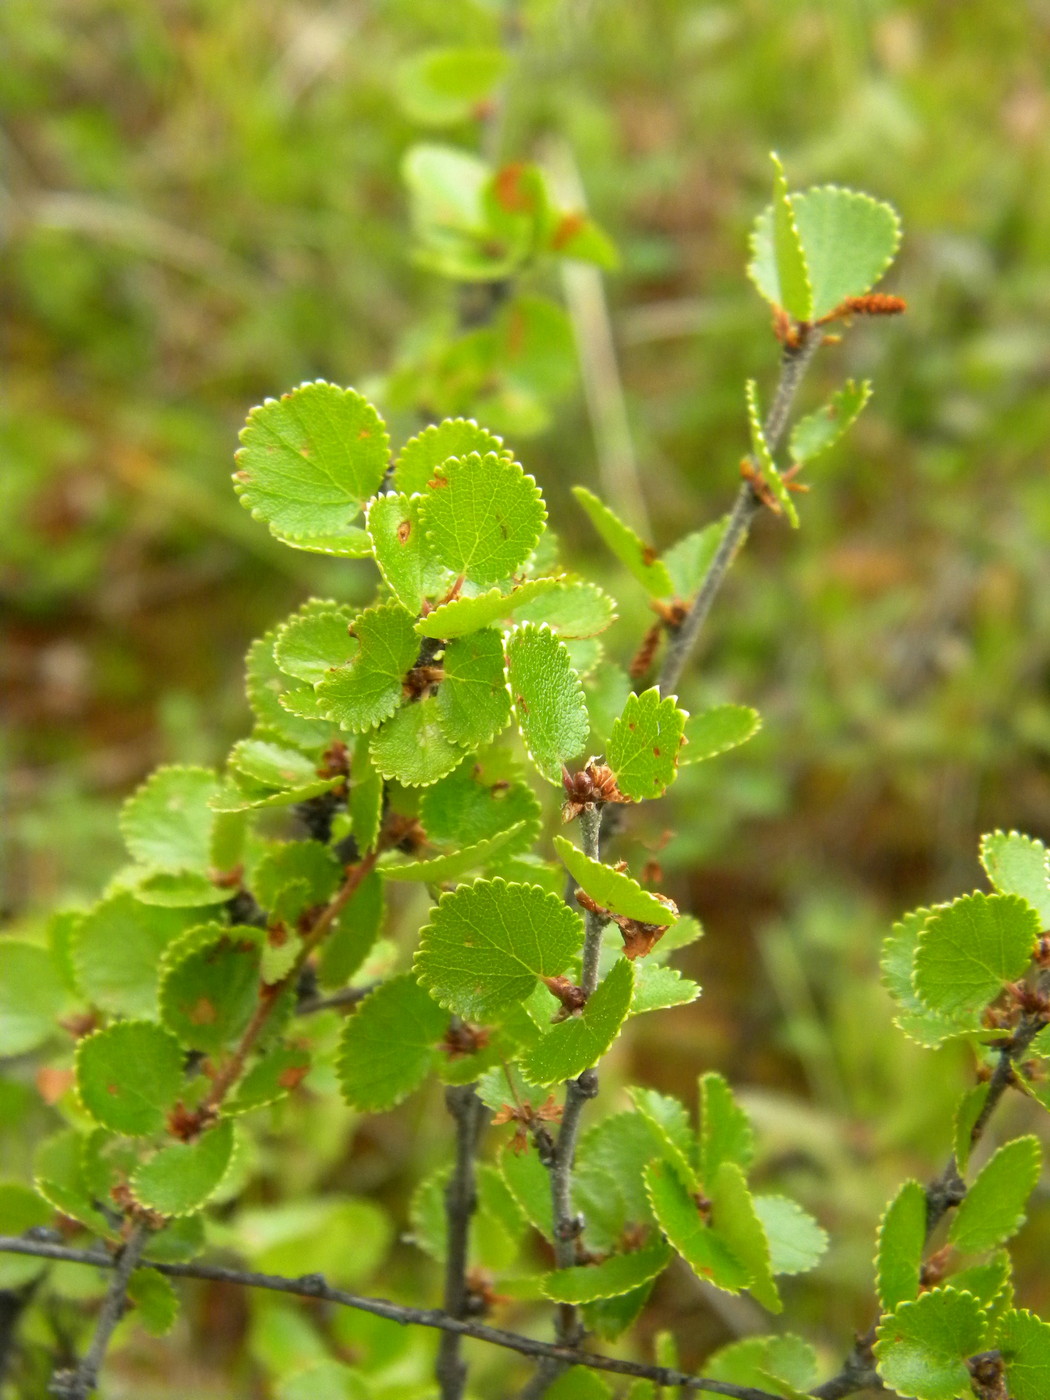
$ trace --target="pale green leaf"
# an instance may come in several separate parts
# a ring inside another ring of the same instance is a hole
[[[573,1367],[559,1375],[545,1392],[546,1400],[610,1400],[611,1392],[608,1385],[593,1371],[581,1366]]]
[[[481,759],[469,758],[452,773],[424,791],[420,801],[420,818],[431,841],[456,847],[470,846],[494,836],[512,826],[522,826],[521,836],[512,843],[511,850],[526,850],[538,835],[541,817],[540,802],[531,788],[517,778],[517,768],[507,763],[505,753],[494,751]]]
[[[869,400],[872,390],[870,381],[848,380],[819,410],[800,419],[792,429],[789,445],[789,455],[792,461],[800,463],[811,461],[835,445],[851,427]]]
[[[462,149],[430,143],[419,143],[409,148],[402,162],[402,173],[410,193],[413,223],[417,231],[423,234],[430,228],[478,233],[482,226],[481,193],[489,174],[489,167],[476,156]],[[406,489],[401,481],[399,487]]]
[[[519,728],[529,754],[544,777],[553,782],[560,782],[562,764],[581,753],[589,732],[589,720],[581,684],[574,671],[566,648],[545,625],[525,624],[511,632],[506,644],[507,676]]]
[[[745,1169],[750,1166],[755,1150],[754,1130],[746,1113],[736,1102],[729,1085],[722,1075],[713,1070],[700,1075],[699,1088],[700,1130],[699,1135],[699,1173],[702,1181],[710,1181],[723,1161],[733,1161]]]
[[[661,1155],[663,1144],[660,1135],[645,1116],[636,1111],[616,1113],[605,1118],[585,1133],[578,1144],[574,1162],[572,1197],[574,1205],[586,1218],[587,1238],[590,1247],[603,1251],[613,1251],[620,1246],[624,1230],[630,1225],[648,1224],[654,1220],[644,1183],[644,1168],[653,1158]]]
[[[511,456],[501,438],[482,428],[472,420],[457,418],[431,425],[404,444],[396,460],[393,477],[397,491],[410,496],[425,491],[437,467],[443,465],[451,457],[462,458],[472,453]]]
[[[737,1163],[725,1159],[705,1183],[712,1205],[712,1222],[725,1241],[731,1253],[749,1273],[747,1289],[757,1301],[770,1311],[780,1313],[783,1305],[773,1278],[770,1244],[743,1171]]]
[[[235,490],[255,518],[263,520],[282,538],[300,540],[312,537],[341,537],[359,514],[366,500],[377,491],[387,468],[390,443],[385,427],[372,405],[356,392],[320,381],[304,384],[277,400],[269,399],[251,412],[239,438],[242,444],[236,455]]]
[[[722,704],[688,716],[684,729],[685,743],[679,759],[681,765],[696,763],[728,751],[746,742],[761,728],[761,718],[757,711],[748,706],[733,704]]]
[[[776,467],[772,452],[766,440],[759,407],[757,385],[754,380],[748,380],[746,387],[747,409],[753,460],[758,467],[765,483],[772,492],[776,502],[794,528],[799,527],[799,518],[791,493]]]
[[[771,298],[797,321],[808,322],[813,316],[813,291],[806,259],[799,234],[782,164],[777,156],[773,153],[774,179],[772,215],[773,264],[776,275],[776,294]]]
[[[165,767],[156,770],[123,805],[120,818],[121,832],[130,853],[141,864],[158,870],[177,871],[188,869],[206,872],[210,864],[210,837],[214,815],[207,804],[218,788],[218,781],[212,770],[189,767]]]
[[[1002,1244],[1019,1230],[1024,1221],[1027,1201],[1039,1179],[1042,1168],[1042,1149],[1038,1139],[1030,1135],[1013,1140],[1000,1147],[978,1174],[952,1219],[948,1238],[959,1250],[976,1255]]]
[[[554,836],[554,844],[565,866],[579,886],[599,904],[611,913],[653,924],[671,926],[677,919],[677,909],[670,900],[647,891],[626,873],[592,859],[563,837]]]
[[[954,1119],[953,1132],[953,1148],[958,1171],[964,1173],[967,1169],[971,1152],[974,1145],[973,1130],[983,1110],[988,1096],[990,1081],[986,1081],[974,1085],[964,1093],[957,1106]]]
[[[529,579],[507,592],[498,587],[472,597],[461,597],[440,606],[428,613],[415,624],[415,631],[422,636],[446,640],[463,636],[507,618],[520,607],[541,595],[557,588],[559,579],[551,577]]]
[[[231,766],[255,781],[271,789],[295,789],[312,784],[318,777],[315,763],[301,752],[268,739],[252,737],[240,740],[235,743],[229,757]]]
[[[725,1238],[707,1223],[690,1190],[683,1182],[677,1170],[667,1163],[653,1161],[645,1170],[646,1185],[655,1216],[667,1240],[699,1277],[728,1292],[738,1293],[749,1285],[749,1270],[731,1250]]]
[[[89,1230],[105,1239],[114,1239],[116,1233],[105,1216],[94,1205],[95,1194],[88,1183],[84,1168],[85,1136],[68,1128],[38,1143],[33,1156],[33,1175],[35,1188],[54,1209],[86,1226]]]
[[[151,871],[147,868],[131,867],[128,871],[117,877],[109,888],[115,892],[117,885],[126,883],[138,903],[151,908],[198,910],[228,902],[236,892],[234,888],[216,886],[207,875],[191,871],[173,872]],[[223,820],[230,814],[222,814]],[[212,813],[217,819],[220,814]],[[231,862],[227,870],[236,862]]]
[[[281,698],[293,685],[293,681],[278,665],[273,655],[278,633],[272,631],[252,643],[246,659],[246,690],[249,703],[262,729],[288,743],[305,749],[322,748],[337,734],[336,726],[326,719],[320,720],[303,719],[289,712],[281,703]]]
[[[421,935],[415,965],[420,981],[442,1005],[471,1020],[484,1022],[526,998],[534,989],[538,978],[562,974],[583,942],[582,920],[563,901],[533,885],[508,884],[502,879],[475,881],[441,897]],[[551,1082],[538,1080],[526,1067],[525,1072],[535,1082]]]
[[[1050,930],[1050,855],[1043,843],[1012,831],[1007,834],[997,831],[982,837],[980,851],[982,864],[997,893],[1017,895],[1027,900],[1037,912],[1042,930]]]
[[[468,871],[489,864],[497,854],[509,845],[515,844],[525,829],[525,823],[517,824],[473,845],[429,859],[398,863],[382,864],[378,873],[387,880],[421,882],[437,885],[459,878]]]
[[[494,452],[485,454],[471,453],[462,458],[451,458],[436,469],[421,506],[423,524],[432,552],[442,566],[480,586],[496,584],[514,574],[522,566],[539,541],[547,514],[538,486],[519,464]]]
[[[362,736],[356,741],[351,766],[351,781],[348,802],[352,831],[360,853],[364,855],[375,847],[381,827],[383,802],[384,783],[372,764],[369,754],[370,742],[367,736]]]
[[[149,1021],[125,1020],[83,1038],[76,1047],[76,1090],[85,1109],[99,1125],[128,1136],[144,1136],[163,1130],[168,1112],[181,1092],[183,1079],[183,1055],[177,1040],[161,1026]]]
[[[299,535],[282,531],[271,526],[271,532],[280,543],[302,551],[340,558],[367,558],[371,551],[371,541],[366,531],[358,525],[350,525],[336,533]]]
[[[193,931],[188,940],[171,945],[161,969],[160,1006],[162,1022],[188,1048],[212,1054],[222,1051],[242,1033],[256,1008],[261,966],[261,930],[245,926],[228,928],[215,923]]]
[[[423,787],[433,784],[456,768],[463,759],[463,748],[449,741],[444,732],[437,696],[429,696],[414,703],[406,704],[372,735],[369,752],[372,765],[383,778],[395,780],[405,787]]]
[[[615,774],[620,791],[634,801],[660,796],[676,778],[687,713],[677,707],[676,696],[661,697],[656,686],[638,695],[631,695],[612,731],[606,753],[606,761]]]
[[[0,942],[0,1056],[20,1055],[40,1045],[57,1031],[56,1021],[68,997],[59,967],[49,951],[43,947],[4,937]]]
[[[884,939],[880,963],[883,983],[899,1008],[894,1022],[905,1034],[921,1045],[931,1047],[973,1028],[973,1017],[968,1024],[931,1010],[916,995],[913,984],[914,964],[920,933],[931,914],[930,910],[922,908],[908,914],[893,926],[892,932]]]
[[[671,1256],[670,1250],[661,1242],[630,1253],[613,1255],[599,1263],[562,1269],[545,1275],[541,1285],[544,1295],[554,1301],[577,1304],[618,1296],[633,1290],[653,1278],[665,1268]]]
[[[971,1393],[970,1375],[966,1365],[967,1358],[981,1351],[985,1341],[985,1318],[978,1300],[969,1294],[948,1288],[937,1288],[921,1295],[917,1300],[904,1302],[891,1314],[884,1316],[878,1328],[875,1350],[879,1374],[885,1383],[899,1394],[921,1400],[956,1400]]]
[[[935,909],[919,932],[913,976],[914,991],[928,1008],[951,1018],[977,1018],[1008,982],[1018,979],[1026,970],[1041,930],[1038,916],[1026,901],[1015,895],[986,895],[976,892]]]
[[[402,702],[404,677],[415,664],[420,642],[413,631],[413,617],[394,600],[366,609],[355,618],[352,631],[359,644],[358,654],[350,664],[333,669],[318,685],[317,693],[330,718],[344,729],[354,732],[366,732],[392,715]]]
[[[774,1275],[793,1275],[809,1271],[816,1266],[828,1247],[828,1234],[811,1215],[794,1200],[780,1195],[757,1194],[753,1198],[754,1210],[762,1224],[769,1245],[771,1270]]]
[[[696,1184],[696,1171],[697,1145],[686,1108],[678,1099],[649,1088],[631,1087],[629,1095],[639,1112],[651,1126],[661,1147],[660,1155],[672,1163],[683,1183]]]
[[[282,1099],[299,1084],[309,1071],[312,1057],[308,1049],[293,1045],[278,1045],[273,1047],[257,1061],[239,1082],[235,1091],[223,1104],[223,1113],[228,1116],[240,1115],[274,1103]]]
[[[662,560],[672,581],[674,595],[684,601],[690,600],[699,590],[713,562],[725,531],[726,519],[721,519],[684,537],[664,553]]]
[[[573,493],[608,548],[653,597],[663,598],[672,596],[676,591],[667,567],[657,556],[652,547],[647,545],[594,494],[582,486],[575,486]]]
[[[130,1181],[132,1193],[140,1205],[166,1216],[187,1215],[200,1208],[217,1189],[230,1164],[234,1146],[233,1123],[226,1118],[190,1142],[179,1142],[163,1148],[136,1170]]]
[[[276,630],[273,652],[276,664],[285,674],[314,686],[333,668],[348,664],[356,654],[358,643],[348,634],[354,615],[351,608],[334,603],[312,600]]]
[[[420,613],[424,598],[445,591],[450,577],[436,561],[423,529],[422,498],[396,493],[377,496],[367,507],[367,526],[377,564],[388,586],[405,609],[413,615]]]
[[[592,676],[588,677],[586,688],[586,700],[590,722],[592,742],[603,748],[632,691],[631,681],[621,666],[605,661]]]
[[[492,93],[506,73],[509,61],[508,56],[498,47],[471,47],[457,46],[427,49],[402,61],[395,72],[395,89],[401,106],[412,120],[423,125],[438,126],[458,124],[475,115],[478,105]]]
[[[437,712],[444,735],[451,742],[472,749],[484,746],[503,730],[510,718],[510,701],[504,673],[503,639],[498,629],[486,628],[449,642],[445,649],[443,661],[444,675],[437,694]]]
[[[318,974],[320,985],[328,991],[344,986],[360,969],[373,949],[382,927],[384,915],[384,899],[383,882],[377,871],[372,871],[359,882],[350,900],[343,908],[321,947]]]
[[[174,1325],[179,1313],[179,1298],[170,1279],[153,1269],[140,1268],[135,1270],[128,1282],[127,1297],[134,1306],[134,1319],[152,1336],[162,1336],[169,1332]]]
[[[264,909],[272,910],[286,886],[300,881],[305,888],[301,908],[328,903],[341,882],[342,870],[331,850],[319,841],[308,840],[274,844],[258,862],[252,878],[253,894]]]
[[[516,610],[518,619],[525,622],[546,623],[564,640],[593,638],[606,630],[616,620],[615,601],[596,584],[578,580],[562,579],[550,590],[536,597]]]
[[[84,995],[98,1008],[117,1015],[151,1017],[157,1015],[157,994],[160,957],[169,944],[200,919],[196,911],[147,907],[130,893],[121,893],[97,905],[84,916],[75,933],[72,952],[77,981]]]
[[[337,1069],[344,1097],[351,1106],[365,1112],[384,1111],[397,1105],[422,1083],[434,1062],[436,1046],[448,1027],[448,1016],[409,974],[390,978],[365,998],[344,1025]]]
[[[1001,1319],[994,1343],[1005,1361],[1008,1390],[1013,1400],[1045,1400],[1050,1393],[1050,1325],[1026,1310],[1010,1310]]]
[[[676,969],[658,965],[648,961],[635,963],[635,984],[630,1011],[632,1016],[692,1003],[699,997],[701,988],[698,983],[684,976]]]
[[[918,1295],[926,1236],[927,1204],[925,1188],[917,1181],[911,1180],[905,1182],[884,1212],[879,1225],[876,1263],[878,1299],[884,1312],[892,1312],[903,1302],[915,1299]]]
[[[552,1199],[549,1173],[540,1161],[537,1152],[532,1149],[517,1154],[509,1143],[500,1151],[500,1168],[503,1178],[520,1209],[531,1225],[549,1240],[553,1235]]]
[[[613,1043],[630,1008],[634,982],[633,963],[621,957],[593,993],[581,1012],[553,1026],[522,1059],[522,1070],[532,1082],[543,1085],[574,1078],[595,1064]]]

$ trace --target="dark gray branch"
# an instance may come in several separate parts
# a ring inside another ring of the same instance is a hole
[[[476,1207],[475,1158],[480,1138],[488,1119],[488,1111],[476,1093],[474,1085],[454,1085],[446,1088],[445,1095],[447,1108],[456,1125],[456,1163],[445,1194],[446,1234],[446,1261],[444,1299],[444,1312],[451,1317],[462,1319],[468,1315],[471,1301],[467,1275],[471,1221]],[[447,1330],[442,1336],[435,1372],[441,1391],[441,1400],[461,1400],[466,1383],[467,1367],[461,1356],[460,1335]]]
[[[126,1244],[116,1257],[107,1261],[114,1272],[96,1324],[95,1332],[87,1353],[75,1369],[57,1372],[53,1375],[48,1392],[61,1400],[87,1400],[96,1388],[99,1374],[112,1334],[124,1312],[128,1282],[148,1241],[151,1229],[140,1221],[133,1228]]]
[[[549,1359],[565,1367],[581,1366],[611,1374],[653,1381],[656,1385],[728,1396],[736,1400],[780,1400],[776,1395],[753,1387],[739,1386],[696,1376],[670,1368],[631,1361],[544,1342],[475,1321],[451,1318],[442,1310],[410,1307],[328,1286],[322,1276],[314,1274],[292,1278],[214,1265],[147,1261],[133,1266],[153,1268],[169,1277],[228,1283],[330,1302],[407,1325],[424,1326],[484,1342],[534,1358]],[[102,1251],[75,1249],[36,1239],[0,1236],[0,1253],[11,1253],[111,1269],[118,1268],[118,1260]]]

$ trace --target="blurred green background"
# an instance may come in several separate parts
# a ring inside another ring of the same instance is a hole
[[[728,508],[747,441],[742,386],[754,374],[769,394],[777,357],[766,308],[745,279],[747,228],[768,197],[770,148],[781,152],[793,188],[830,181],[865,189],[899,208],[906,241],[886,287],[909,300],[905,319],[859,324],[817,364],[805,406],[849,375],[873,377],[876,396],[847,442],[814,469],[799,533],[763,518],[716,608],[683,703],[735,699],[759,707],[766,727],[740,754],[689,770],[637,838],[651,843],[674,894],[709,930],[688,968],[705,982],[704,999],[635,1034],[625,1070],[687,1095],[698,1067],[727,1067],[777,1150],[840,1239],[819,1277],[798,1290],[800,1305],[840,1338],[868,1322],[871,1228],[896,1179],[935,1166],[948,1139],[920,1090],[965,1079],[953,1053],[915,1054],[891,1028],[875,969],[879,935],[902,910],[974,887],[978,833],[1000,825],[1050,835],[1050,495],[1045,444],[1050,436],[1050,2],[892,0],[530,0],[513,9],[496,1],[9,0],[0,8],[4,342],[0,550],[5,736],[3,915],[30,928],[53,902],[94,896],[118,860],[117,805],[158,761],[216,762],[246,725],[241,662],[249,641],[312,592],[357,599],[371,586],[368,567],[284,550],[236,504],[229,482],[237,431],[251,405],[314,376],[364,389],[406,438],[420,422],[411,395],[456,316],[456,288],[415,262],[401,157],[420,138],[544,164],[617,243],[622,267],[600,281],[545,266],[520,290],[562,300],[570,315],[541,329],[510,386],[461,385],[452,406],[490,419],[544,488],[558,535],[621,600],[608,650],[626,662],[648,620],[642,600],[617,577],[567,490],[576,481],[602,491],[662,547]],[[426,47],[504,42],[512,56],[500,113],[432,130],[405,99],[398,66]],[[663,1299],[665,1325],[688,1321],[687,1362],[741,1322],[689,1297]],[[393,1199],[417,1130],[396,1125],[354,1149]],[[1047,1226],[1031,1242],[1028,1304],[1050,1302],[1050,1280],[1035,1277]],[[231,1394],[222,1347],[193,1394]],[[602,354],[606,314],[615,340],[615,367]]]

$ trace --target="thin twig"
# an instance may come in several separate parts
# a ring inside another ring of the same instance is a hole
[[[475,1158],[481,1135],[488,1120],[488,1110],[477,1094],[474,1084],[447,1086],[445,1094],[447,1108],[456,1125],[456,1162],[445,1193],[446,1255],[444,1310],[447,1315],[460,1319],[467,1317],[471,1300],[467,1277],[471,1221],[476,1207]],[[461,1400],[466,1383],[467,1367],[461,1355],[461,1336],[447,1330],[442,1336],[435,1372],[441,1391],[441,1400]]]
[[[337,1009],[354,1006],[366,997],[380,985],[378,979],[358,986],[345,987],[334,993],[323,997],[311,997],[298,1003],[295,1014],[299,1016],[315,1014],[329,1009]]]
[[[61,1400],[87,1400],[97,1386],[98,1376],[112,1335],[124,1312],[128,1283],[150,1236],[150,1227],[141,1221],[134,1226],[124,1247],[116,1259],[108,1261],[114,1270],[88,1351],[75,1369],[57,1372],[53,1375],[48,1392]]]
[[[423,1326],[484,1342],[530,1357],[551,1359],[565,1367],[576,1366],[651,1381],[660,1386],[712,1393],[740,1400],[780,1400],[774,1394],[752,1387],[740,1386],[695,1376],[672,1368],[645,1364],[547,1343],[475,1321],[452,1318],[441,1310],[407,1306],[330,1287],[320,1274],[292,1278],[207,1264],[147,1262],[134,1267],[150,1267],[167,1276],[233,1284],[320,1300],[347,1307],[405,1325]],[[75,1249],[35,1239],[0,1236],[0,1253],[11,1253],[111,1269],[118,1267],[117,1259],[101,1251]]]
[[[659,685],[661,697],[675,692],[680,676],[729,569],[763,503],[748,480],[740,488],[717,552],[685,619],[671,635],[661,671]],[[779,380],[763,431],[770,450],[775,451],[786,429],[798,388],[823,338],[820,330],[811,330],[801,337],[798,346],[786,348],[783,353]]]

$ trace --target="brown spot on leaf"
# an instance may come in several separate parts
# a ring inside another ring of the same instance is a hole
[[[523,713],[527,715],[529,712],[529,707],[523,696],[517,694],[516,699],[516,704]]]
[[[440,489],[448,486],[447,478],[436,474],[427,483],[427,487],[431,489]]]
[[[195,1025],[211,1025],[217,1020],[217,1011],[215,1005],[209,998],[202,996],[188,1013],[188,1020]]]
[[[661,756],[661,751],[659,747],[654,746],[652,750],[654,756],[657,757]]]
[[[586,217],[580,212],[565,214],[560,220],[551,239],[551,248],[556,251],[563,249],[586,226]]]
[[[248,482],[252,479],[248,471],[242,469],[234,473],[234,479],[243,482]]]
[[[642,557],[644,563],[648,566],[652,565],[655,561],[657,557],[656,552],[653,547],[646,545],[643,549]]]
[[[358,433],[358,440],[370,438],[371,434],[371,430],[363,426]]]
[[[399,543],[404,544],[409,540],[412,529],[411,521],[406,519],[399,523],[396,534]]]
[[[285,1068],[278,1077],[279,1086],[290,1091],[295,1089],[305,1077],[309,1069],[307,1064],[301,1065],[291,1065]]]
[[[522,183],[525,167],[521,162],[517,162],[506,166],[497,172],[494,182],[494,190],[495,198],[502,208],[510,212],[527,213],[533,212],[535,205],[534,193]]]
[[[36,1087],[43,1101],[49,1105],[57,1103],[71,1086],[74,1080],[73,1070],[56,1068],[52,1066],[44,1066],[37,1070],[36,1079]]]

